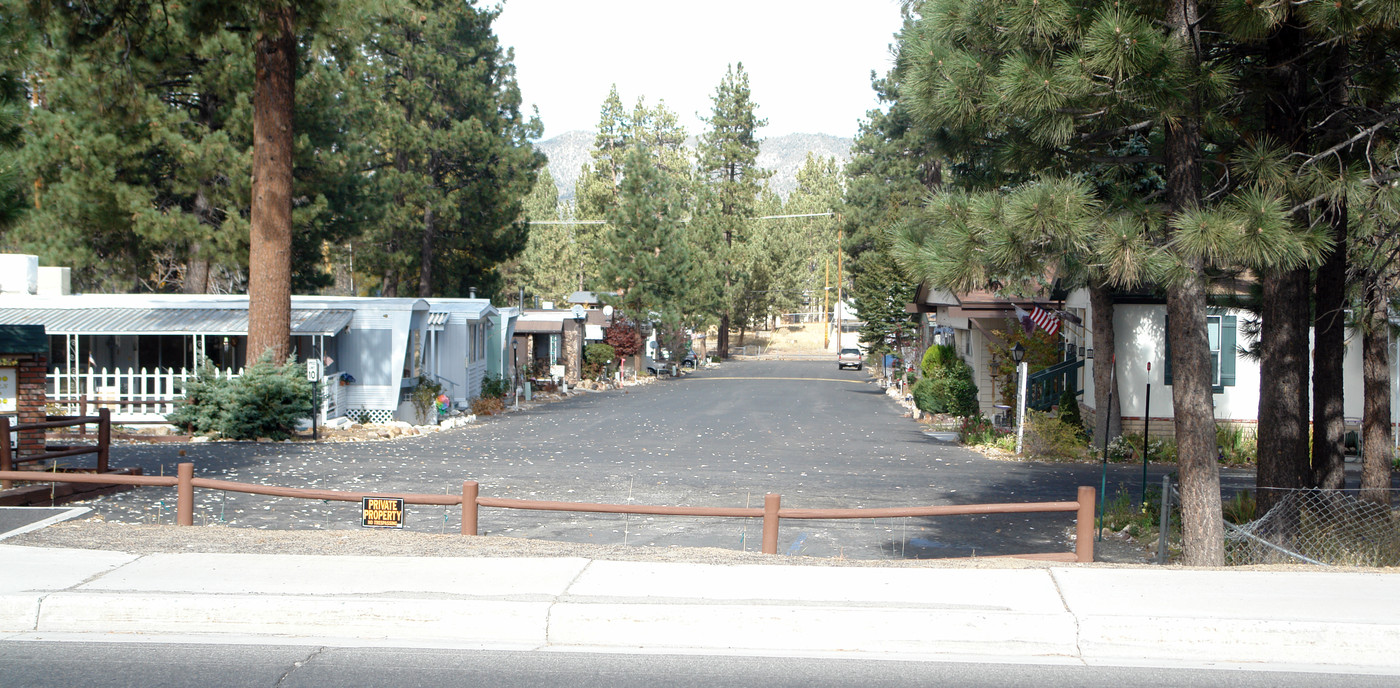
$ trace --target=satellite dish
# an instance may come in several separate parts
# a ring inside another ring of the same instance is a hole
[[[572,314],[573,318],[577,320],[581,320],[585,318],[584,308],[580,305],[576,304],[572,308]]]
[[[605,305],[602,310],[605,317],[611,317],[614,311],[613,306],[609,305]]]

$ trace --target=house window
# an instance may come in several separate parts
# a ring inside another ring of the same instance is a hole
[[[1221,316],[1207,316],[1207,332],[1211,359],[1212,387],[1221,387]]]
[[[1213,391],[1218,394],[1224,392],[1225,388],[1236,385],[1236,360],[1237,316],[1226,314],[1213,314],[1207,313],[1207,333],[1211,364],[1211,379]],[[1166,385],[1173,385],[1173,377],[1170,340],[1165,333],[1170,331],[1170,321],[1164,321],[1163,339],[1165,344],[1165,358],[1163,365],[1164,381]]]

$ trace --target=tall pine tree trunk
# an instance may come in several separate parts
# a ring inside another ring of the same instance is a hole
[[[1364,397],[1362,438],[1363,454],[1360,498],[1389,506],[1393,450],[1390,426],[1391,419],[1390,398],[1388,330],[1388,290],[1381,277],[1373,273],[1368,281],[1364,310],[1366,319],[1363,338],[1363,375]]]
[[[1347,264],[1346,249],[1348,215],[1345,201],[1341,200],[1327,210],[1323,216],[1330,223],[1336,245],[1318,271],[1314,299],[1316,312],[1314,338],[1312,474],[1312,486],[1328,489],[1344,488],[1344,453],[1343,361],[1345,354],[1345,301]]]
[[[423,227],[423,233],[420,254],[420,269],[417,293],[418,297],[425,298],[432,296],[433,247],[435,240],[435,224],[434,211],[430,206],[424,210]]]
[[[255,45],[254,145],[249,268],[248,346],[247,355],[249,364],[266,352],[279,364],[287,358],[290,348],[290,293],[292,232],[291,209],[293,140],[293,116],[296,58],[293,10],[289,3],[260,12],[259,21],[261,30]]]
[[[1122,434],[1121,407],[1120,395],[1114,389],[1113,363],[1116,347],[1114,325],[1114,305],[1112,293],[1109,288],[1102,286],[1091,286],[1089,290],[1092,312],[1091,326],[1095,351],[1093,378],[1095,406],[1095,424],[1094,435],[1095,443],[1101,443],[1106,438],[1110,441]]]
[[[1218,566],[1224,563],[1222,517],[1213,410],[1211,369],[1206,328],[1206,296],[1201,259],[1187,261],[1187,279],[1168,288],[1168,315],[1173,325],[1168,334],[1171,343],[1173,372],[1173,406],[1181,489],[1184,563],[1195,566]],[[1193,94],[1183,106],[1178,119],[1168,119],[1165,135],[1166,189],[1172,215],[1198,207],[1201,192],[1200,149],[1200,98]],[[1195,32],[1198,21],[1197,0],[1167,0],[1166,22],[1172,37],[1181,49],[1182,70],[1193,77],[1199,72],[1199,57],[1195,51]]]
[[[1311,478],[1308,462],[1308,338],[1309,282],[1307,269],[1267,276],[1263,284],[1263,311],[1260,337],[1262,352],[1260,364],[1261,385],[1258,418],[1258,467],[1256,475],[1260,513],[1267,511],[1281,496],[1278,491],[1264,488],[1298,489],[1309,485]]]
[[[1345,486],[1344,467],[1344,382],[1343,363],[1346,353],[1345,330],[1345,310],[1347,306],[1348,236],[1349,209],[1344,198],[1323,201],[1322,219],[1328,224],[1336,244],[1318,271],[1315,295],[1315,342],[1314,347],[1312,477],[1314,486],[1329,489],[1339,489]],[[1344,77],[1350,69],[1350,51],[1345,44],[1331,46],[1326,61],[1322,102],[1324,112],[1342,112],[1347,108],[1349,79]],[[1330,147],[1345,140],[1352,133],[1345,118],[1328,119],[1320,138],[1321,146]]]
[[[1308,459],[1309,297],[1309,272],[1304,269],[1266,275],[1263,281],[1259,410],[1258,415],[1258,469],[1256,475],[1260,513],[1267,511],[1281,496],[1278,491],[1263,488],[1303,488],[1312,481]],[[1268,37],[1265,49],[1271,88],[1263,111],[1265,130],[1279,142],[1296,150],[1307,143],[1300,108],[1306,107],[1307,87],[1304,71],[1306,62],[1301,54],[1305,40],[1298,25],[1285,21]],[[1295,221],[1307,224],[1305,211],[1294,216]]]

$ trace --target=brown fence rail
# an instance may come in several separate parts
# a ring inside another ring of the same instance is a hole
[[[869,509],[782,509],[780,494],[766,494],[763,508],[689,507],[542,501],[480,497],[478,482],[464,481],[460,495],[441,495],[410,493],[357,492],[281,487],[193,477],[193,463],[179,463],[176,477],[79,474],[60,474],[32,471],[0,471],[0,479],[39,482],[72,482],[177,487],[177,525],[193,525],[193,489],[201,488],[280,497],[356,502],[366,497],[402,498],[407,504],[454,506],[460,504],[462,512],[461,534],[477,536],[479,507],[594,513],[749,518],[761,518],[763,522],[762,553],[777,554],[779,520],[785,518],[826,520],[996,514],[1076,512],[1076,552],[1023,555],[1027,558],[1057,561],[1092,562],[1095,491],[1093,487],[1079,486],[1076,501],[1066,502],[981,504]]]
[[[11,424],[7,416],[0,416],[0,473],[13,472],[17,464],[28,463],[88,454],[96,454],[96,471],[103,474],[108,470],[109,450],[111,433],[110,410],[101,408],[96,416],[49,416],[45,422],[24,424]],[[71,427],[85,428],[89,424],[98,424],[98,437],[96,445],[20,456],[10,447],[9,438],[11,432]],[[12,478],[0,478],[0,489],[12,488]]]

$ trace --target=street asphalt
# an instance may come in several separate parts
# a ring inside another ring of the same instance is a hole
[[[139,466],[149,475],[172,474],[180,461],[193,461],[197,476],[283,486],[390,492],[458,493],[463,480],[478,480],[482,496],[564,501],[699,506],[761,506],[765,492],[781,493],[784,507],[819,508],[1074,500],[1078,485],[1100,486],[1099,465],[997,461],[928,435],[863,371],[844,371],[825,361],[743,361],[619,391],[584,394],[436,434],[392,440],[349,443],[212,443],[121,446],[112,448],[113,466]],[[779,553],[871,559],[957,557],[1071,550],[1072,514],[1024,515],[783,522]],[[756,520],[481,510],[480,533],[601,544],[705,546],[757,551],[762,530]],[[196,522],[271,529],[358,529],[358,505],[196,490]],[[174,489],[144,488],[83,502],[111,522],[170,523],[174,518]],[[405,527],[426,532],[457,532],[461,514],[454,508],[410,506]],[[1137,496],[1143,475],[1141,465],[1109,465],[1107,481],[1110,498],[1121,489]],[[1227,490],[1252,484],[1250,471],[1223,471]],[[1152,466],[1148,472],[1148,485],[1157,485],[1172,466]]]

